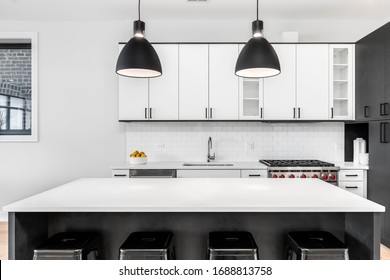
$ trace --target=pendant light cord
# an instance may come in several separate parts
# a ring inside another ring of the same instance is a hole
[[[257,0],[257,11],[256,9],[257,13],[257,20],[259,20],[259,0]]]
[[[139,21],[140,19],[140,0],[138,2],[138,9]]]

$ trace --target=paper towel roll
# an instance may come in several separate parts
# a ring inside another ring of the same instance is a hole
[[[363,154],[366,153],[366,142],[365,140],[361,138],[361,141],[359,138],[360,142],[359,153]]]

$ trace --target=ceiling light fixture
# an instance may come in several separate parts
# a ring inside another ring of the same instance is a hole
[[[263,35],[263,21],[258,20],[259,1],[257,0],[257,20],[252,22],[252,31],[253,37],[246,43],[239,56],[236,63],[235,74],[240,77],[249,78],[262,78],[275,76],[281,73],[280,63],[277,55],[273,47]]]
[[[157,77],[162,75],[162,69],[160,60],[155,50],[148,40],[144,38],[145,22],[140,20],[140,0],[138,2],[138,11],[139,19],[133,22],[134,35],[123,48],[118,58],[116,66],[116,74],[124,76],[138,78],[150,78]]]

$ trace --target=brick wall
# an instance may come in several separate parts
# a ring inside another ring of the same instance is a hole
[[[30,98],[31,94],[31,49],[14,49],[0,48],[0,93],[15,96]]]

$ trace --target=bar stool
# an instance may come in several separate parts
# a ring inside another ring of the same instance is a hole
[[[98,259],[99,243],[99,238],[98,234],[94,233],[76,232],[64,232],[60,233],[57,233],[35,249],[34,250],[33,260],[94,260]]]
[[[287,259],[290,260],[348,260],[349,256],[348,249],[343,242],[342,242],[332,234],[328,232],[324,231],[309,231],[305,232],[292,232],[288,233],[287,238]]]
[[[258,248],[253,237],[251,233],[247,232],[236,231],[234,232],[210,232],[209,234],[207,255],[207,259],[212,260],[255,260],[259,259],[258,252]]]
[[[174,237],[173,233],[169,232],[132,232],[120,248],[119,257],[120,260],[171,260],[176,259],[173,239]]]

